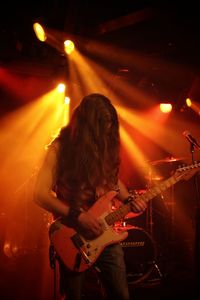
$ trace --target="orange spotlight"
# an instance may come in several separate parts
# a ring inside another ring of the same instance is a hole
[[[62,93],[65,92],[66,86],[64,83],[59,83],[57,87],[58,92]]]
[[[36,22],[33,24],[33,28],[37,38],[41,41],[43,42],[46,41],[47,37],[44,29],[42,25]]]
[[[190,107],[192,106],[192,102],[190,98],[187,98],[186,101],[185,101],[187,106]]]
[[[160,106],[160,111],[164,113],[168,113],[172,111],[172,104],[168,103],[161,103]]]
[[[64,100],[65,104],[68,105],[70,104],[70,97],[66,96]]]
[[[64,43],[64,49],[65,53],[69,55],[73,52],[75,47],[73,42],[70,40],[65,40]]]

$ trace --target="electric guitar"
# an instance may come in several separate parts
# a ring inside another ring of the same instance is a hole
[[[131,210],[131,203],[129,202],[117,209],[112,211],[111,208],[111,202],[116,195],[116,191],[109,191],[95,202],[95,203],[89,210],[92,215],[101,221],[103,228],[103,233],[98,237],[92,240],[87,240],[80,234],[70,227],[67,227],[62,218],[53,221],[49,229],[49,235],[50,241],[54,248],[57,254],[68,269],[77,272],[81,272],[91,267],[95,262],[105,247],[108,245],[120,242],[128,236],[128,231],[117,231],[114,225],[116,222],[122,220]],[[200,162],[189,166],[178,168],[172,176],[164,181],[148,190],[141,195],[136,195],[135,199],[139,198],[146,202],[148,202],[180,180],[187,180],[193,176],[200,168]]]

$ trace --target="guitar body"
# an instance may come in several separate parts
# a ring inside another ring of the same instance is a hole
[[[106,246],[115,243],[119,242],[123,240],[128,236],[128,232],[125,231],[121,232],[116,231],[113,226],[109,226],[105,220],[105,217],[110,213],[111,209],[111,201],[115,196],[117,192],[111,191],[102,196],[90,209],[89,212],[102,223],[103,230],[104,230],[102,235],[92,240],[86,240],[83,236],[78,233],[72,228],[68,227],[62,223],[62,220],[56,220],[51,224],[49,234],[50,232],[50,240],[54,247],[56,252],[67,268],[72,271],[79,272],[84,271],[93,265],[99,256]]]

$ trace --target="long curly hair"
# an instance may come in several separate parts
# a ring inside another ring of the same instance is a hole
[[[57,175],[58,180],[62,186],[67,186],[68,190],[71,189],[75,195],[79,190],[84,188],[92,190],[94,192],[96,187],[103,186],[110,188],[117,184],[120,160],[119,153],[120,142],[119,135],[119,124],[116,110],[108,98],[101,94],[94,93],[84,97],[81,102],[76,108],[73,113],[69,125],[62,129],[57,139],[60,145],[58,154]]]

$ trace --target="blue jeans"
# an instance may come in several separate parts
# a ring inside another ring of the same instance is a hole
[[[129,293],[127,281],[126,276],[126,268],[124,260],[124,253],[122,248],[120,244],[113,244],[106,247],[97,260],[93,267],[97,270],[97,274],[101,281],[105,290],[106,294],[106,299],[113,300],[129,300]],[[60,267],[60,271],[61,279],[60,284],[61,290],[61,294],[65,294],[67,300],[81,300],[84,285],[84,281],[86,277],[86,272],[78,273],[72,273],[67,271],[61,262]]]

